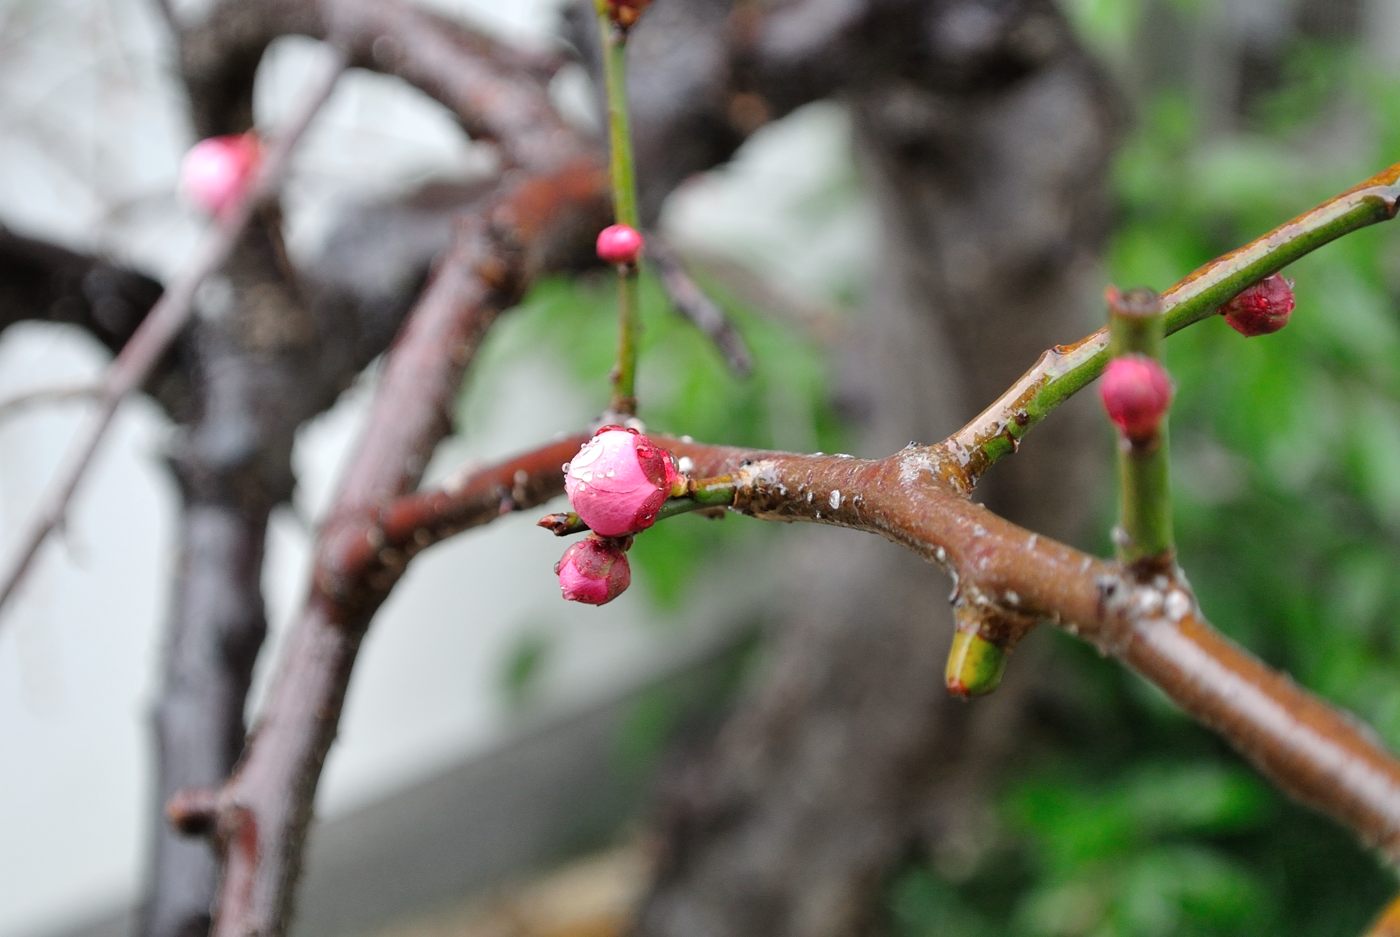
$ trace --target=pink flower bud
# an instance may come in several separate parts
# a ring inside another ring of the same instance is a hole
[[[622,224],[614,224],[603,229],[597,237],[596,248],[599,258],[606,263],[618,265],[635,263],[642,250],[644,243],[642,235],[632,227]]]
[[[186,198],[211,215],[221,215],[245,196],[261,161],[262,147],[257,135],[250,133],[206,138],[194,145],[183,158],[180,169],[180,186]]]
[[[1246,338],[1275,332],[1286,326],[1295,307],[1295,299],[1291,281],[1276,273],[1266,277],[1246,288],[1220,308],[1227,323]]]
[[[1101,398],[1110,419],[1124,436],[1135,442],[1142,442],[1156,434],[1171,402],[1173,389],[1165,369],[1155,360],[1139,355],[1130,355],[1113,359],[1106,368],[1100,387]]]
[[[565,467],[565,489],[575,513],[595,532],[604,536],[625,536],[641,531],[652,525],[661,506],[668,497],[679,476],[670,452],[634,430],[616,426],[601,428]]]
[[[630,584],[630,568],[623,541],[589,536],[570,545],[554,568],[559,580],[562,595],[566,600],[595,605],[605,604],[621,594]]]

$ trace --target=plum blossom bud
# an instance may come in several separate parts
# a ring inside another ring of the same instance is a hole
[[[661,506],[670,495],[679,478],[671,453],[634,430],[618,426],[607,426],[600,429],[565,467],[565,489],[575,513],[595,532],[604,536],[625,536],[641,531],[652,525]]]
[[[262,158],[262,146],[257,135],[250,133],[214,137],[201,140],[187,152],[181,163],[179,179],[181,189],[187,199],[209,214],[221,215],[245,196],[252,182]]]
[[[597,237],[596,248],[599,258],[609,264],[619,265],[635,263],[644,245],[643,237],[636,229],[624,224],[614,224],[603,229]]]
[[[1291,281],[1276,273],[1266,277],[1246,288],[1220,308],[1228,325],[1247,338],[1276,332],[1286,326],[1295,307],[1295,298]]]
[[[1134,442],[1143,442],[1156,434],[1171,402],[1173,389],[1165,369],[1154,359],[1135,354],[1116,358],[1109,362],[1100,385],[1101,398],[1110,419],[1124,436]]]
[[[589,536],[570,545],[554,568],[559,580],[562,595],[566,600],[595,605],[605,604],[621,594],[630,584],[630,566],[625,553],[626,541]]]

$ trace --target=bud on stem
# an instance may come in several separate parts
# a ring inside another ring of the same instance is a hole
[[[1148,289],[1134,289],[1122,294],[1111,286],[1106,294],[1110,316],[1110,360],[1099,389],[1107,414],[1119,430],[1120,523],[1119,560],[1128,564],[1150,563],[1154,565],[1171,563],[1174,551],[1172,536],[1166,422],[1172,395],[1171,381],[1158,361],[1164,328],[1160,297]]]

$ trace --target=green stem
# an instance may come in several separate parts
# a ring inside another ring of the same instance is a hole
[[[1171,334],[1215,314],[1220,306],[1246,287],[1328,243],[1354,231],[1395,217],[1400,196],[1400,162],[1238,249],[1200,267],[1162,294],[1166,334]],[[989,466],[1015,451],[1024,435],[1064,401],[1098,377],[1108,361],[1108,333],[1104,328],[1076,342],[1048,350],[1007,392],[951,438],[963,457],[971,480],[975,481]]]
[[[610,148],[610,164],[615,218],[617,222],[639,230],[636,183],[626,91],[626,32],[613,24],[604,6],[600,5],[598,11],[606,93]],[[613,375],[614,389],[611,410],[616,414],[633,415],[636,411],[635,386],[639,332],[639,305],[638,268],[635,263],[619,266],[619,337],[617,362]]]
[[[1171,513],[1167,426],[1165,415],[1157,430],[1147,438],[1130,440],[1122,437],[1119,445],[1120,513],[1121,535],[1118,539],[1118,558],[1125,564],[1151,563],[1155,568],[1169,564],[1174,554]],[[1138,355],[1156,360],[1160,357],[1164,323],[1161,298],[1151,290],[1140,289],[1121,294],[1111,288],[1108,293],[1109,314],[1109,349],[1111,356]]]
[[[715,507],[728,507],[733,504],[738,485],[737,481],[731,474],[695,480],[686,481],[684,494],[670,497],[663,503],[656,516],[656,522],[684,514]],[[558,536],[565,536],[588,531],[589,527],[573,512],[547,516],[538,523]]]

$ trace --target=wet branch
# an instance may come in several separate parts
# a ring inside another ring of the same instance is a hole
[[[1189,715],[1221,735],[1278,788],[1349,828],[1365,846],[1377,848],[1392,862],[1400,861],[1400,764],[1356,718],[1321,701],[1219,634],[1203,617],[1187,584],[1169,575],[1138,583],[1121,568],[1019,527],[967,499],[968,473],[957,450],[949,445],[909,448],[880,460],[777,454],[669,441],[665,444],[694,461],[697,473],[737,473],[741,484],[735,509],[762,519],[825,523],[879,534],[948,569],[957,583],[955,594],[972,592],[992,607],[1045,619],[1116,658],[1158,687]]]

